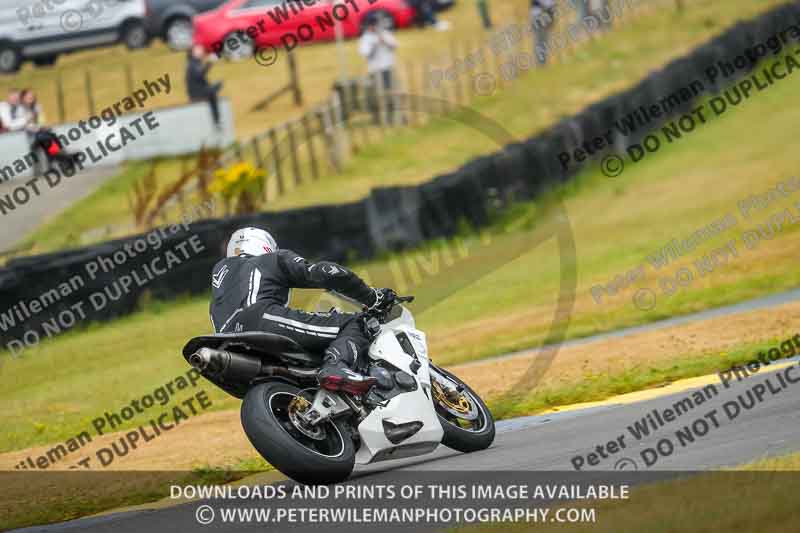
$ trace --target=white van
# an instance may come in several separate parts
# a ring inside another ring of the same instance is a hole
[[[146,47],[150,39],[144,21],[147,10],[145,0],[0,0],[0,72],[15,72],[25,60],[31,60],[38,65],[53,65],[60,54],[78,50],[123,43],[131,49]]]

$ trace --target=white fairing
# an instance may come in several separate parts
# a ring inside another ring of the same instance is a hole
[[[356,462],[360,464],[419,455],[431,452],[441,443],[443,431],[432,402],[429,363],[425,334],[416,329],[413,317],[407,309],[403,308],[401,316],[393,321],[384,325],[381,332],[370,348],[369,355],[374,360],[384,360],[393,366],[409,374],[417,380],[417,390],[400,394],[389,400],[385,407],[376,407],[357,427],[361,438],[361,445],[356,456]],[[423,426],[417,433],[395,445],[387,439],[383,425],[384,420],[396,425],[414,422],[422,422]],[[412,344],[421,365],[415,374],[411,368],[414,359],[405,353],[396,337],[396,333],[405,332]]]

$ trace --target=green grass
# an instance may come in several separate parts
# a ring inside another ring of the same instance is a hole
[[[191,472],[97,472],[81,474],[73,472],[40,475],[31,472],[6,474],[11,489],[0,504],[0,528],[8,529],[66,521],[100,513],[107,510],[140,505],[161,500],[170,496],[170,486],[175,485],[185,486],[220,485],[232,483],[253,475],[271,471],[272,467],[260,459],[244,460],[233,466],[224,468],[209,466],[196,468]],[[37,500],[31,501],[31,492],[36,493]]]
[[[727,531],[735,530],[745,533],[781,533],[795,530],[796,510],[790,494],[800,488],[796,475],[787,473],[749,474],[714,473],[701,475],[679,481],[633,489],[630,501],[608,503],[604,501],[597,504],[558,505],[559,508],[580,508],[591,507],[596,510],[597,523],[555,523],[531,525],[521,524],[510,524],[463,527],[447,530],[452,533],[479,532],[483,533],[496,532],[510,533],[534,530],[544,532],[571,532],[584,531],[616,533],[647,531],[651,533],[687,533]]]
[[[778,346],[785,336],[739,346],[724,352],[708,352],[675,354],[667,364],[649,365],[645,366],[635,364],[629,368],[611,369],[606,373],[585,375],[580,382],[559,387],[529,390],[525,390],[525,386],[520,386],[510,393],[489,402],[493,414],[501,419],[527,415],[564,405],[603,400],[608,398],[657,386],[662,386],[678,380],[723,372],[735,366],[740,366],[757,359],[757,352]]]
[[[642,79],[656,66],[682,55],[742,19],[752,17],[783,2],[771,0],[755,3],[745,0],[731,0],[724,10],[709,0],[690,3],[679,16],[672,0],[651,0],[626,11],[614,29],[555,57],[556,62],[545,69],[529,71],[491,96],[474,98],[468,105],[483,116],[502,125],[513,138],[526,138],[585,107]],[[483,126],[461,113],[455,113],[448,117],[432,119],[426,126],[389,132],[386,138],[374,131],[369,134],[376,143],[349,159],[341,175],[326,171],[319,181],[303,184],[265,206],[269,210],[281,210],[294,207],[350,201],[365,197],[373,187],[424,182],[437,174],[450,171],[473,157],[497,151],[497,143],[482,132]],[[66,240],[61,228],[70,227],[70,233],[81,234],[95,229],[100,221],[129,222],[127,197],[130,181],[126,181],[112,196],[90,197],[33,234],[28,241],[38,243],[32,253],[73,245],[74,241]],[[475,29],[473,6],[464,4],[446,18],[456,21],[457,34],[412,31],[401,33],[401,66],[410,61],[419,66],[423,58],[429,58],[433,67],[447,66],[450,61],[438,61],[449,47],[449,40],[471,39],[473,51],[481,45],[486,48],[486,64],[473,72],[494,71],[493,55],[487,43],[488,36]],[[284,105],[266,115],[244,112],[258,94],[257,87],[265,80],[253,76],[252,68],[241,72],[242,65],[221,65],[237,110],[237,124],[246,123],[248,127],[239,131],[240,136],[264,131],[278,117],[295,117],[300,113]],[[313,46],[301,51],[300,63],[313,89],[314,102],[324,99],[336,75],[329,46]],[[523,9],[526,3],[516,0],[496,6],[498,20],[521,22],[523,17],[511,15]],[[162,170],[159,181],[165,183],[177,178],[177,166]],[[572,22],[573,11],[566,8],[564,24]],[[113,204],[118,211],[108,218],[106,204]],[[469,77],[464,75],[460,81],[469,92]],[[526,35],[521,45],[526,51],[531,39]],[[411,94],[426,94],[419,88],[410,87]],[[452,99],[455,82],[446,85]],[[304,59],[307,55],[309,74],[305,72]],[[148,64],[148,69],[157,69],[160,63]],[[352,43],[348,43],[348,53],[353,55]],[[354,56],[351,65],[360,64]],[[421,72],[415,77],[420,84]]]
[[[687,475],[675,480],[648,483],[632,486],[628,500],[557,503],[552,509],[551,518],[556,508],[595,508],[596,523],[588,523],[500,524],[448,528],[448,533],[517,533],[525,531],[564,532],[637,533],[643,531],[651,533],[666,533],[736,531],[744,533],[780,533],[796,530],[797,511],[794,496],[800,487],[797,471],[800,464],[800,453],[761,460],[727,471]]]
[[[735,208],[738,200],[791,176],[799,166],[800,154],[791,149],[775,149],[792,136],[800,115],[797,99],[798,80],[789,79],[696,132],[692,138],[659,153],[615,180],[604,179],[597,171],[589,171],[560,193],[551,193],[549,202],[560,196],[568,212],[577,247],[578,282],[568,339],[726,304],[799,286],[800,278],[793,252],[798,244],[798,228],[790,227],[733,263],[670,298],[661,297],[655,310],[643,313],[630,303],[634,288],[597,306],[590,297],[590,288],[640,264],[648,253],[671,237],[686,235]],[[424,250],[391,257],[356,267],[375,285],[393,286],[421,297],[416,307],[419,327],[428,333],[432,353],[438,363],[449,364],[539,345],[548,330],[559,285],[559,256],[551,240],[531,250],[531,236],[549,224],[545,200],[516,208],[481,238],[468,236],[450,243],[434,243]],[[73,435],[106,409],[117,409],[185,371],[180,349],[188,338],[209,331],[206,297],[170,303],[152,303],[142,312],[105,325],[94,325],[41,344],[15,361],[4,353],[0,386],[0,399],[6,407],[0,415],[0,450],[5,451],[62,440]],[[215,410],[235,408],[239,402],[212,388],[209,392]],[[307,292],[295,301],[310,308],[330,306]],[[791,197],[756,216],[758,220],[791,205]],[[640,284],[655,287],[663,272],[649,272]],[[715,247],[712,241],[694,253],[682,265]],[[664,269],[672,274],[678,265]]]

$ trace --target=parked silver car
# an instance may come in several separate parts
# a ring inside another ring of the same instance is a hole
[[[16,72],[24,61],[31,60],[38,65],[53,65],[60,54],[91,48],[123,43],[130,49],[146,47],[149,41],[149,35],[145,26],[146,8],[145,0],[1,0],[0,5],[0,73]]]

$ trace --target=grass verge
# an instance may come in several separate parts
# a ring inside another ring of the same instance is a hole
[[[634,84],[656,67],[684,54],[744,18],[752,17],[783,2],[774,0],[755,3],[744,0],[731,0],[723,11],[712,2],[694,2],[678,15],[673,0],[648,0],[624,11],[611,32],[595,35],[589,43],[584,34],[576,48],[554,57],[555,62],[544,69],[529,70],[510,83],[502,84],[491,96],[472,98],[469,107],[501,125],[515,138],[526,138],[589,105]],[[374,142],[348,161],[341,175],[327,172],[320,179],[297,186],[264,207],[271,211],[311,205],[339,203],[360,199],[376,187],[420,183],[463,164],[468,159],[497,150],[466,116],[457,112],[445,118],[435,118],[422,127],[390,131],[386,136],[374,131],[368,135]],[[472,7],[463,3],[447,17],[455,19],[456,34],[412,31],[401,33],[401,71],[406,63],[450,48],[450,39],[472,38],[471,50],[485,49],[486,63],[463,75],[457,82],[445,82],[444,95],[453,98],[456,84],[461,84],[468,95],[472,92],[470,73],[494,72],[494,56],[489,45],[489,35],[476,28]],[[86,199],[33,234],[29,240],[38,243],[32,254],[72,245],[73,241],[65,240],[63,228],[70,228],[70,233],[83,234],[96,229],[98,221],[123,227],[131,220],[119,215],[128,212],[128,181],[114,193]],[[267,79],[240,65],[221,65],[219,70],[234,97],[238,125],[245,121],[249,127],[240,129],[240,135],[260,132],[277,117],[294,117],[300,113],[284,105],[267,114],[245,112],[254,99],[261,97],[260,84]],[[337,73],[330,61],[331,48],[325,44],[301,50],[301,67],[306,54],[310,58],[306,75],[314,89],[306,99],[315,103],[326,98]],[[523,22],[526,2],[502,2],[496,7],[498,20]],[[177,164],[160,170],[159,181],[167,183],[177,178]],[[573,22],[574,11],[565,7],[563,26]],[[354,43],[346,45],[352,64],[361,64],[354,55]],[[444,68],[450,65],[432,57],[429,68]],[[109,217],[104,205],[113,202],[117,211]],[[162,63],[147,63],[155,76]],[[182,68],[173,65],[174,78],[182,77]]]
[[[768,191],[795,173],[800,165],[800,153],[790,149],[774,149],[792,136],[800,116],[797,98],[798,80],[789,79],[694,132],[692,138],[665,149],[612,181],[592,170],[554,196],[564,203],[576,242],[577,287],[565,295],[575,300],[566,338],[575,338],[731,303],[800,286],[794,251],[800,243],[800,225],[787,224],[751,251],[742,245],[739,233],[794,205],[795,197],[781,198],[744,218],[736,211],[739,200]],[[533,247],[534,235],[551,224],[544,199],[521,207],[482,236],[471,235],[445,243],[434,243],[421,250],[379,260],[356,268],[375,286],[389,286],[421,297],[414,307],[419,327],[428,333],[430,350],[439,364],[453,364],[540,345],[549,330],[561,285],[561,258],[552,240]],[[185,371],[185,363],[178,353],[187,339],[208,331],[207,298],[200,297],[182,301],[153,303],[139,313],[106,325],[93,324],[25,351],[20,359],[1,354],[0,399],[7,407],[0,415],[0,450],[7,451],[65,439],[105,410],[119,408]],[[657,306],[644,312],[630,302],[638,286],[659,290],[661,279],[674,279],[679,267],[693,268],[694,262],[732,238],[737,242],[741,255],[672,294],[658,293]],[[675,263],[659,269],[647,265],[646,257],[672,238],[684,237],[731,212],[739,224]],[[596,304],[591,295],[591,287],[644,264],[643,274],[637,282]],[[328,310],[330,302],[308,293],[298,293],[295,305]],[[211,390],[215,408],[226,409],[236,406],[232,400]]]
[[[660,533],[738,531],[745,533],[780,533],[796,530],[797,510],[794,496],[800,488],[800,477],[797,472],[800,461],[800,453],[763,460],[728,471],[685,475],[681,479],[632,487],[629,500],[619,501],[601,501],[596,504],[580,503],[573,505],[566,503],[558,507],[594,508],[596,521],[592,523],[544,523],[535,525],[535,531],[550,532],[589,531],[603,533],[641,532]],[[527,524],[490,525],[452,528],[449,533],[490,533],[495,532],[512,533],[532,530],[534,526]]]

